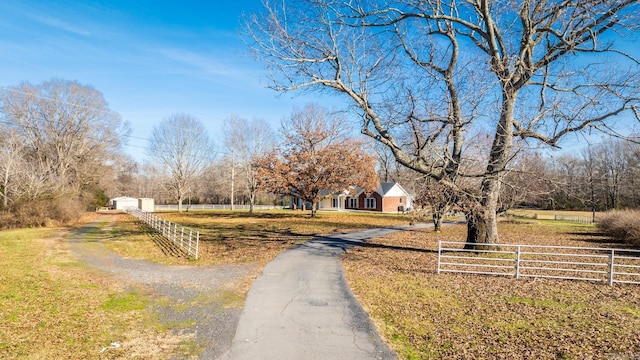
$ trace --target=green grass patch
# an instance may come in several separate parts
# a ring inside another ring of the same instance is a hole
[[[547,309],[565,309],[571,306],[570,304],[564,303],[556,300],[550,299],[531,298],[525,297],[519,297],[508,297],[504,299],[510,303],[514,303],[525,304],[530,306],[542,308]]]
[[[136,292],[129,292],[127,293],[119,293],[108,296],[110,297],[102,304],[102,308],[108,310],[124,312],[126,311],[141,310],[145,308],[148,302],[147,298],[142,296]]]
[[[68,233],[67,229],[41,228],[0,231],[0,337],[0,358],[65,359],[99,358],[101,349],[114,342],[120,343],[123,347],[109,352],[107,357],[123,357],[127,353],[150,354],[143,348],[149,346],[157,348],[171,342],[158,329],[158,323],[145,309],[145,300],[143,294],[126,292],[110,277],[87,268],[72,257],[63,239]],[[170,356],[160,353],[154,358],[166,358]]]

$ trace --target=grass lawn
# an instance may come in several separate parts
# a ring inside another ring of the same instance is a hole
[[[466,229],[465,225],[454,225],[437,234],[427,231],[414,231],[396,234],[373,240],[370,246],[353,248],[342,261],[353,291],[374,320],[382,334],[403,359],[584,359],[588,358],[613,359],[630,359],[640,357],[640,286],[615,284],[612,288],[606,284],[574,281],[543,279],[534,280],[458,274],[436,274],[437,240],[464,241]],[[621,247],[599,236],[593,226],[549,221],[509,221],[499,225],[502,243],[536,244],[551,245]]]
[[[407,215],[319,211],[317,217],[311,219],[309,211],[269,210],[250,214],[246,211],[193,211],[180,213],[174,212],[159,212],[159,216],[177,223],[200,231],[199,261],[195,261],[177,257],[167,256],[161,262],[172,263],[189,263],[201,265],[208,265],[255,262],[266,264],[281,252],[297,244],[307,241],[316,236],[353,231],[361,229],[408,224],[410,219]],[[118,223],[121,230],[126,229],[127,236],[121,236],[110,243],[113,249],[126,256],[152,260],[163,259],[161,252],[169,253],[162,239],[153,236],[152,232],[144,233],[135,232],[141,225],[132,217],[122,215]]]
[[[157,321],[145,309],[148,300],[139,289],[131,288],[115,282],[112,277],[96,272],[81,264],[71,256],[63,240],[70,230],[57,228],[25,229],[0,231],[0,358],[67,359],[153,358],[166,358],[158,350],[170,350],[179,347],[181,339],[164,333]],[[129,349],[136,352],[124,354],[121,349],[109,349],[101,353],[102,348],[109,346],[114,341]]]
[[[465,226],[453,225],[438,234],[427,231],[415,230],[372,240],[371,244],[351,249],[342,261],[352,289],[377,324],[383,336],[403,359],[477,358],[494,359],[581,359],[585,358],[630,359],[640,354],[640,286],[542,279],[537,280],[435,273],[437,240],[460,241],[465,238]],[[65,228],[0,231],[0,358],[162,358],[163,354],[176,354],[184,340],[168,334],[145,309],[149,305],[143,289],[134,289],[115,283],[111,277],[91,270],[74,260],[62,239],[68,232]],[[255,262],[264,265],[285,249],[316,236],[376,227],[407,224],[411,218],[403,215],[335,212],[320,212],[318,218],[310,218],[308,211],[259,211],[254,216],[242,211],[215,211],[159,214],[163,217],[201,231],[201,259],[196,261],[174,255],[162,239],[129,215],[118,215],[118,221],[104,225],[88,236],[111,239],[108,246],[126,256],[174,264],[208,265]],[[501,243],[621,247],[598,235],[593,226],[543,220],[511,221],[500,223]],[[100,355],[100,350],[113,342],[118,342],[138,352],[125,354],[114,348]],[[245,291],[250,284],[241,284]]]

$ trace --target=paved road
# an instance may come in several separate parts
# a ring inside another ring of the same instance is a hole
[[[339,259],[345,250],[375,237],[413,228],[406,226],[400,227],[371,229],[349,234],[341,234],[315,239],[284,252],[266,266],[261,276],[255,280],[250,290],[229,352],[221,358],[230,360],[257,359],[397,359],[396,355],[382,342],[368,316],[354,297],[347,284]]]

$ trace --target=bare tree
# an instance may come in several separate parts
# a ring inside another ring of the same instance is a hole
[[[0,209],[8,209],[10,202],[15,201],[17,190],[20,183],[19,176],[22,166],[24,151],[24,147],[18,136],[16,131],[5,126],[0,126],[0,132],[4,133],[4,138],[0,145],[0,194],[2,201]]]
[[[122,143],[122,135],[128,131],[128,127],[117,114],[107,108],[107,104],[101,93],[90,87],[72,81],[53,80],[37,85],[26,83],[2,91],[2,113],[5,120],[17,128],[25,146],[29,148],[28,156],[47,167],[51,176],[65,179],[68,186],[75,192],[94,183],[101,170],[112,156],[119,151]]]
[[[449,187],[444,186],[430,177],[424,177],[419,180],[419,186],[413,201],[414,205],[414,222],[421,221],[425,218],[427,213],[430,213],[434,226],[434,232],[442,232],[442,222],[446,213],[454,208],[456,201],[456,197]]]
[[[212,158],[214,152],[212,143],[202,122],[187,114],[174,114],[160,122],[160,124],[154,127],[149,141],[148,156],[158,164],[168,176],[167,188],[173,193],[178,203],[178,211],[182,212],[182,204],[187,194],[191,191],[194,184]]]
[[[241,174],[243,188],[247,191],[250,208],[249,212],[253,214],[257,191],[259,190],[258,183],[256,161],[264,156],[264,154],[271,152],[275,146],[275,138],[272,130],[266,121],[259,119],[255,119],[251,122],[236,115],[233,115],[225,120],[224,133],[224,143],[226,151],[226,156],[230,162],[231,192],[231,199],[234,199],[236,189],[236,169],[241,170]]]
[[[349,130],[340,114],[331,114],[326,109],[313,105],[307,105],[304,109],[294,112],[287,121],[283,122],[282,131],[285,140],[280,154],[273,152],[255,163],[260,170],[260,185],[272,192],[295,196],[311,203],[312,216],[316,215],[317,206],[322,191],[343,191],[353,185],[372,193],[378,185],[374,157],[363,150],[363,144],[346,136]]]
[[[503,213],[512,208],[519,205],[530,206],[539,204],[542,199],[547,199],[554,189],[555,184],[552,176],[547,168],[546,159],[537,153],[530,153],[523,151],[516,156],[509,170],[502,180],[500,197],[498,203],[498,212]]]
[[[498,243],[497,214],[501,185],[520,142],[556,147],[569,134],[588,130],[610,131],[613,124],[623,116],[638,117],[639,62],[615,46],[614,40],[638,28],[639,4],[636,0],[581,0],[570,2],[550,2],[543,0],[508,1],[402,0],[387,2],[340,0],[331,1],[299,0],[291,1],[265,2],[265,12],[249,18],[247,28],[254,54],[267,64],[271,77],[271,88],[281,91],[318,90],[338,94],[349,100],[362,118],[362,133],[389,147],[399,163],[436,180],[454,191],[467,209],[468,241],[475,243]],[[461,168],[472,133],[487,130],[492,137],[483,152],[481,171],[466,173]],[[475,190],[461,187],[460,177],[480,180]]]
[[[109,176],[111,163],[117,157],[129,128],[127,123],[122,121],[119,115],[110,110],[102,94],[91,87],[77,82],[55,79],[35,85],[26,82],[14,87],[3,88],[0,94],[0,116],[11,136],[4,149],[15,153],[15,157],[4,163],[5,194],[14,198],[4,196],[3,202],[16,204],[21,199],[37,200],[42,195],[54,209],[59,200],[61,208],[69,204],[68,209],[83,209],[72,202],[82,203],[86,207],[95,205],[99,194],[103,193],[104,179]],[[19,161],[19,168],[10,169],[15,161]],[[19,206],[30,206],[26,203]]]

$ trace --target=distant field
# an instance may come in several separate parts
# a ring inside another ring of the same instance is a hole
[[[591,218],[594,214],[590,211],[575,211],[553,210],[522,209],[511,209],[507,211],[507,214],[516,216],[520,216],[529,218],[548,219],[554,219],[554,216],[578,216],[587,218]],[[596,219],[602,213],[596,211]]]

